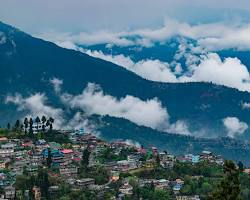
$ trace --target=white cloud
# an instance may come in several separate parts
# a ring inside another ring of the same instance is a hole
[[[250,103],[248,102],[243,102],[241,103],[242,109],[250,109]]]
[[[222,85],[233,88],[237,88],[238,90],[250,92],[250,75],[246,66],[242,64],[238,58],[226,58],[222,60],[217,53],[208,53],[208,54],[199,56],[190,54],[182,53],[178,57],[185,56],[187,61],[188,66],[188,71],[178,77],[175,75],[179,73],[183,69],[178,69],[179,65],[176,63],[177,70],[171,71],[170,64],[156,60],[144,60],[137,62],[133,62],[130,58],[123,55],[106,55],[100,51],[81,50],[91,56],[103,59],[112,62],[125,68],[148,80],[164,82],[180,83],[187,82],[213,82],[211,83]]]
[[[240,60],[236,58],[225,58],[223,61],[219,56],[219,55],[214,53],[210,53],[202,58],[200,64],[197,66],[189,80],[188,80],[189,78],[186,79],[186,81],[194,81],[212,82],[216,84],[224,85],[229,87],[236,88],[242,91],[250,91],[250,76],[248,70],[246,66],[242,64]]]
[[[128,139],[124,141],[126,142],[125,143],[130,146],[133,146],[137,148],[141,148],[141,144],[138,142]]]
[[[53,86],[56,93],[60,93],[61,91],[61,85],[63,84],[63,80],[59,79],[54,77],[55,78],[50,79],[50,82]]]
[[[99,31],[91,33],[81,32],[77,34],[65,33],[50,32],[38,35],[37,36],[54,42],[58,44],[66,45],[70,46],[71,44],[84,45],[109,44],[112,44],[120,46],[134,46],[134,45],[147,47],[152,46],[157,42],[163,43],[176,36],[188,38],[197,41],[198,46],[205,48],[210,51],[214,51],[226,49],[250,50],[250,24],[237,21],[211,23],[203,24],[197,24],[193,25],[183,22],[178,21],[173,19],[167,18],[162,27],[154,29],[150,28],[119,32],[103,31]]]
[[[0,45],[5,44],[7,39],[4,33],[2,32],[0,32]]]
[[[12,103],[16,105],[19,111],[27,112],[32,117],[40,116],[44,115],[48,117],[52,117],[55,119],[54,128],[75,129],[83,128],[87,131],[97,134],[99,134],[96,128],[97,126],[88,120],[88,116],[93,114],[104,115],[109,115],[114,117],[125,118],[137,124],[172,133],[183,134],[187,135],[191,134],[188,129],[188,127],[185,122],[180,120],[172,124],[169,123],[169,115],[166,108],[162,106],[160,101],[156,98],[144,101],[136,97],[128,95],[126,97],[118,99],[118,98],[105,94],[99,86],[89,83],[87,87],[83,90],[82,94],[76,95],[75,96],[65,93],[60,93],[62,81],[54,78],[52,82],[56,82],[54,89],[55,91],[60,97],[65,107],[70,111],[76,109],[80,110],[84,113],[77,111],[69,121],[64,110],[66,109],[50,107],[47,102],[48,100],[45,94],[37,93],[26,98],[18,94],[13,96],[9,95],[5,98],[5,103]]]
[[[99,132],[97,130],[97,125],[92,123],[90,120],[88,120],[86,116],[79,112],[76,112],[73,117],[68,120],[66,116],[65,110],[64,110],[60,108],[56,108],[47,105],[47,98],[45,94],[36,93],[36,94],[30,96],[25,98],[20,95],[21,94],[17,94],[14,96],[7,96],[5,100],[5,103],[11,103],[15,104],[18,108],[19,111],[23,111],[28,113],[29,114],[23,117],[30,117],[34,118],[37,116],[41,117],[43,115],[47,117],[47,118],[51,117],[55,120],[53,126],[57,129],[77,129],[84,128],[84,129],[87,133],[91,133],[99,136]]]
[[[234,138],[238,136],[238,135],[242,135],[248,128],[248,126],[245,122],[241,122],[238,118],[234,117],[228,117],[223,119],[223,123],[227,131],[228,137]]]
[[[126,32],[116,32],[118,33],[107,31],[100,31],[92,33],[82,32],[78,34],[64,33],[60,33],[52,31],[49,32],[37,35],[35,36],[52,41],[58,44],[59,45],[66,46],[70,47],[73,44],[86,45],[107,44],[114,44],[120,46],[131,46],[135,43],[131,40],[126,38],[126,35],[130,33]]]
[[[115,56],[103,54],[101,51],[95,51],[85,50],[87,51],[82,51],[84,52],[91,56],[103,59],[104,60],[109,61],[125,68],[128,70],[133,72],[146,79],[154,81],[169,82],[177,82],[177,78],[176,78],[174,73],[172,72],[168,63],[165,63],[158,60],[143,60],[136,63],[131,60],[132,59],[123,55],[115,55]]]
[[[169,115],[166,108],[162,107],[161,102],[157,98],[144,101],[136,97],[128,95],[123,98],[118,99],[118,98],[105,94],[99,86],[90,82],[87,87],[83,91],[81,94],[75,96],[65,93],[61,95],[61,99],[63,103],[73,109],[80,109],[90,116],[90,114],[109,115],[115,117],[124,118],[129,120],[139,125],[143,125],[149,127],[160,130],[173,133],[185,134],[187,135],[191,134],[188,129],[186,123],[180,120],[175,124],[170,124],[169,121],[170,116]]]
[[[55,128],[59,128],[63,126],[64,121],[63,114],[64,116],[63,110],[59,108],[55,108],[51,106],[46,105],[48,99],[47,98],[45,94],[37,93],[33,95],[26,98],[22,97],[19,93],[14,96],[7,96],[5,100],[6,103],[12,103],[18,106],[18,110],[23,111],[28,111],[29,115],[33,117],[45,115],[45,116],[54,118],[55,120],[54,126]]]
[[[74,115],[68,122],[64,127],[64,129],[76,129],[78,130],[83,128],[85,132],[86,133],[90,133],[95,135],[98,136],[100,135],[100,132],[96,129],[98,129],[98,125],[93,123],[92,121],[88,119],[85,115],[79,112],[76,112]]]
[[[103,91],[97,85],[93,84],[89,84],[82,93],[78,95],[74,96],[68,94],[64,94],[61,96],[64,103],[72,108],[77,108],[82,110],[89,114],[109,115],[111,116],[124,118],[129,120],[140,125],[148,126],[154,128],[159,128],[163,126],[168,123],[168,119],[169,117],[166,109],[162,107],[161,103],[156,99],[146,100],[148,101],[143,101],[138,98],[128,95],[126,97],[119,99],[109,95],[105,95]]]

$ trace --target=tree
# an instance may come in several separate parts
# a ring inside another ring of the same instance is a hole
[[[244,166],[242,162],[240,160],[238,163],[238,167],[240,172],[243,172],[244,168]]]
[[[209,199],[212,200],[240,200],[240,188],[239,171],[236,167],[234,163],[231,161],[225,161],[223,169],[224,171],[224,177],[223,179],[218,186],[217,190],[210,195]]]
[[[160,158],[158,153],[156,157],[156,162],[158,168],[160,165]]]
[[[42,168],[39,168],[37,178],[37,184],[41,189],[42,196],[47,198],[48,196],[49,182],[49,178],[47,170]]]
[[[16,132],[17,131],[20,129],[20,121],[18,120],[17,119],[14,127]]]
[[[88,168],[89,162],[90,152],[88,148],[88,147],[85,149],[84,150],[82,156],[81,164],[84,169],[86,170]]]
[[[50,121],[48,119],[46,122],[46,127],[49,127],[50,125]]]
[[[43,115],[41,120],[43,125],[42,126],[42,130],[44,134],[45,131],[45,126],[46,120],[47,120],[45,116],[44,117]]]
[[[33,137],[33,120],[34,119],[30,118],[29,123],[29,136],[32,137]]]
[[[24,120],[24,124],[25,134],[27,134],[27,130],[29,122],[28,123],[28,119],[27,116]]]
[[[50,168],[52,163],[52,158],[51,149],[50,148],[46,149],[48,150],[48,156],[46,162],[47,160],[47,164],[48,168]]]
[[[51,116],[49,119],[50,125],[49,124],[50,133],[53,129],[53,126],[54,120]]]
[[[7,125],[7,129],[10,130],[11,126],[9,122]]]
[[[37,127],[36,126],[37,129],[37,133],[39,129],[39,124],[41,121],[39,117],[37,116],[35,120]]]

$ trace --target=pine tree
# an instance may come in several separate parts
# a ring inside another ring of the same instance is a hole
[[[50,168],[52,163],[52,158],[51,149],[50,148],[46,149],[48,150],[48,156],[46,162],[47,160],[47,164],[48,168]]]
[[[29,122],[27,116],[24,120],[24,123],[25,135],[27,134],[27,130]]]
[[[238,167],[240,172],[243,172],[244,168],[244,166],[242,162],[240,160],[238,163]]]
[[[52,132],[53,128],[54,119],[51,117],[49,119],[50,123],[49,128],[50,128],[50,132]]]
[[[38,171],[37,180],[37,184],[41,189],[42,196],[46,198],[47,200],[48,196],[49,182],[49,178],[47,170],[45,169],[40,168]]]
[[[35,120],[37,127],[36,126],[37,129],[37,133],[39,129],[39,124],[41,121],[39,117],[37,116]]]
[[[86,150],[85,148],[82,155],[82,159],[81,163],[82,167],[86,170],[88,168],[89,162],[90,152],[87,146]]]
[[[11,126],[9,122],[7,125],[7,129],[10,130]]]
[[[45,132],[45,124],[47,120],[45,116],[44,117],[43,115],[41,120],[43,125],[42,126],[42,130],[44,134]]]
[[[18,120],[17,119],[14,127],[15,131],[19,131],[20,127],[20,121]]]
[[[32,137],[33,137],[33,120],[34,119],[30,118],[29,123],[29,136]]]
[[[156,157],[156,162],[158,168],[160,165],[160,157],[158,153]]]

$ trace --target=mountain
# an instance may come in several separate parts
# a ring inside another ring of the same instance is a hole
[[[169,152],[174,155],[193,154],[199,154],[201,151],[206,150],[216,153],[218,155],[223,155],[224,158],[243,162],[247,165],[250,165],[249,155],[250,151],[250,143],[238,140],[223,137],[214,139],[210,139],[198,138],[187,136],[172,134],[166,134],[166,133],[157,131],[153,129],[137,125],[127,120],[123,119],[114,118],[109,116],[103,117],[93,117],[92,120],[101,125],[98,130],[102,133],[102,137],[108,140],[116,140],[120,139],[127,140],[136,141],[145,147],[149,147],[156,146],[162,151],[167,150],[165,151]]]
[[[15,106],[5,103],[6,94],[20,93],[24,96],[39,92],[47,93],[49,105],[59,105],[59,101],[53,90],[49,80],[54,77],[58,78],[63,80],[63,90],[72,94],[79,94],[89,82],[95,83],[100,85],[104,92],[118,98],[130,95],[145,100],[157,97],[161,102],[163,106],[167,108],[172,123],[178,120],[185,120],[188,124],[191,130],[203,136],[209,137],[226,136],[226,131],[222,122],[223,118],[231,116],[237,117],[250,125],[249,110],[242,109],[241,103],[250,101],[250,94],[246,92],[241,92],[235,89],[215,85],[208,83],[197,83],[173,84],[154,82],[143,79],[135,74],[126,70],[119,66],[87,55],[73,50],[64,49],[50,42],[35,38],[15,28],[0,22],[0,30],[2,37],[0,48],[0,122],[1,126],[5,126],[8,121],[12,122],[23,113],[18,112]],[[250,139],[250,132],[248,128],[245,134],[239,137],[239,139]]]

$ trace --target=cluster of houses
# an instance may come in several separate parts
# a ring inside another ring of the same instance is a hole
[[[0,187],[5,191],[1,194],[0,199],[14,199],[20,191],[15,189],[15,181],[17,176],[26,173],[31,174],[37,172],[40,166],[46,165],[46,160],[49,155],[51,156],[51,166],[59,172],[50,175],[61,177],[74,189],[88,188],[99,192],[100,194],[109,189],[110,183],[118,181],[121,173],[142,168],[154,168],[156,161],[156,156],[159,160],[159,164],[164,168],[169,169],[173,168],[175,162],[189,162],[194,164],[203,161],[207,161],[212,163],[223,164],[223,159],[219,156],[215,156],[212,152],[204,151],[198,155],[194,155],[190,154],[178,157],[171,155],[166,152],[158,152],[157,148],[153,147],[147,150],[142,147],[137,147],[123,141],[119,141],[108,143],[93,135],[89,134],[84,134],[82,130],[69,132],[70,144],[61,144],[54,142],[48,142],[43,139],[38,140],[35,142],[29,139],[11,139],[4,137],[0,137]],[[124,148],[132,148],[136,149],[128,155],[125,160],[110,161],[103,164],[110,174],[110,179],[108,183],[104,185],[95,185],[95,180],[92,178],[79,178],[78,173],[80,163],[82,159],[82,153],[84,149],[88,148],[91,153],[89,159],[89,166],[101,165],[97,158],[102,151],[107,147],[112,149],[114,153],[118,155]],[[142,187],[148,184],[154,184],[155,187],[161,189],[172,189],[175,194],[177,200],[198,200],[199,196],[181,196],[180,191],[185,183],[180,179],[170,181],[165,179],[155,180],[157,179],[138,179],[139,186]],[[127,180],[123,180],[123,184],[119,187],[119,199],[126,195],[132,195],[133,188]],[[27,198],[31,192],[36,200],[41,200],[41,192],[39,187],[34,186],[33,191],[24,191]],[[59,188],[57,184],[49,188],[49,191],[52,196],[57,194]],[[144,157],[148,158],[143,160]]]
[[[217,155],[212,153],[213,152],[207,151],[202,151],[199,155],[187,154],[188,155],[178,156],[176,159],[180,162],[189,162],[193,164],[196,164],[200,162],[204,162],[204,161],[211,164],[223,165],[224,164],[224,160],[221,155]]]

